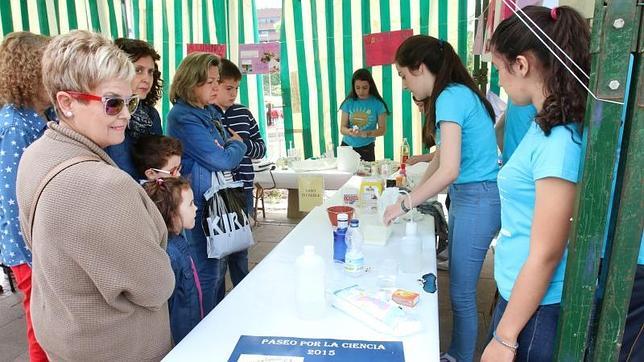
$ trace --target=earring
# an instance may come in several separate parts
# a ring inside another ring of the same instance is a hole
[[[68,111],[64,112],[64,115],[67,117],[72,117],[72,115],[73,115],[71,111]]]

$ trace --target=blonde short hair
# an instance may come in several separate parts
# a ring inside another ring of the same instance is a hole
[[[11,103],[19,107],[33,107],[34,100],[41,98],[41,92],[43,88],[43,82],[41,74],[41,65],[42,55],[44,50],[51,38],[41,35],[28,32],[14,32],[7,35],[0,45],[0,104]]]
[[[76,30],[65,34],[54,37],[44,52],[42,64],[43,83],[52,102],[58,111],[55,95],[60,91],[69,91],[88,92],[105,81],[120,80],[130,83],[135,75],[135,69],[127,54],[120,49],[109,39],[100,34],[82,30]]]
[[[179,98],[193,106],[197,106],[194,92],[194,88],[202,85],[207,81],[209,68],[213,66],[219,67],[220,61],[219,57],[210,53],[197,52],[188,55],[180,64],[174,76],[171,86],[169,95],[172,103],[176,103]]]

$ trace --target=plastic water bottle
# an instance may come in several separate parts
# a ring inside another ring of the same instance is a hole
[[[350,275],[359,277],[364,269],[364,256],[362,250],[362,246],[363,242],[361,233],[359,227],[359,221],[356,219],[352,219],[350,228],[347,234],[347,241],[348,249],[345,258],[345,263],[344,270]]]
[[[347,232],[348,228],[348,215],[345,213],[340,213],[337,217],[337,228],[334,230],[333,235],[334,242],[333,247],[333,255],[334,261],[339,262],[345,262],[345,257],[347,248],[346,237]]]
[[[400,248],[400,261],[399,259],[400,270],[404,273],[417,273],[421,271],[422,263],[422,245],[421,240],[417,233],[417,223],[413,221],[409,221],[406,225],[406,235],[402,238]]]
[[[315,253],[315,247],[307,244],[304,248],[304,253],[296,259],[296,275],[295,296],[297,313],[300,318],[305,319],[317,319],[323,317],[327,308],[325,296],[325,267],[323,258]]]

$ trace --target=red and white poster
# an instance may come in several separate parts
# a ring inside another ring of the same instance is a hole
[[[413,35],[413,30],[409,29],[395,31],[369,34],[363,37],[365,59],[366,67],[378,65],[393,64],[396,51],[402,42],[409,37]]]
[[[278,73],[280,69],[280,42],[272,42],[270,43],[246,44],[239,44],[239,66],[242,74],[259,74]]]
[[[227,57],[226,56],[226,44],[197,44],[193,43],[191,44],[187,44],[187,55],[196,52],[202,52],[211,53],[223,58]]]

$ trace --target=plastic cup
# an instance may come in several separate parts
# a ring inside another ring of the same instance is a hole
[[[378,287],[384,289],[390,289],[395,288],[398,271],[398,264],[396,260],[391,258],[388,258],[383,260],[380,264],[376,266],[376,274]]]

